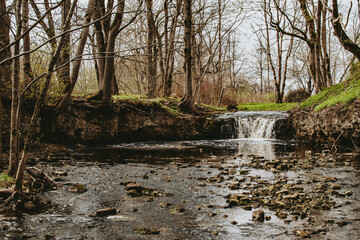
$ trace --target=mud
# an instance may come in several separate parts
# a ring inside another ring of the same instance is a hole
[[[0,226],[2,230],[0,234],[0,239],[187,239],[294,239],[301,238],[322,239],[353,239],[360,235],[360,192],[359,187],[360,167],[359,158],[350,154],[332,154],[326,150],[316,153],[313,149],[306,151],[296,143],[270,140],[237,140],[149,143],[133,143],[86,149],[45,157],[36,165],[54,177],[58,184],[58,189],[43,193],[42,197],[52,201],[54,206],[39,214],[10,217],[1,216]],[[69,191],[75,184],[86,188],[86,191]],[[233,198],[238,202],[230,203]]]

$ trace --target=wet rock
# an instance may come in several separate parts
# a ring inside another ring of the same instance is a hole
[[[25,211],[30,212],[32,212],[36,210],[36,206],[35,205],[32,201],[27,201],[29,202],[25,202],[23,207]]]
[[[216,236],[220,233],[217,231],[212,231],[211,234],[215,236]]]
[[[242,208],[245,210],[251,211],[252,210],[252,206],[250,205],[246,205]]]
[[[337,224],[340,228],[341,227],[348,225],[348,222],[344,221],[338,221]]]
[[[78,183],[74,183],[76,184],[72,184],[68,190],[69,192],[76,193],[85,193],[87,190],[86,186],[82,184]]]
[[[160,205],[159,203],[160,207],[165,208],[172,206],[172,203],[160,203]]]
[[[295,230],[295,235],[301,238],[310,238],[311,234],[310,231],[304,230]]]
[[[200,182],[202,183],[197,183],[197,186],[204,187],[206,186],[206,183]]]
[[[254,211],[252,214],[252,219],[253,221],[264,222],[265,213],[264,212],[262,209],[261,209]]]
[[[209,217],[213,217],[217,215],[218,214],[213,212],[208,214]]]
[[[145,202],[153,202],[155,200],[151,197],[147,197],[149,198],[145,198]]]
[[[286,219],[288,215],[287,213],[283,212],[277,212],[276,215],[278,217],[281,219]]]
[[[173,196],[172,194],[168,193],[164,193],[163,191],[149,188],[145,187],[142,186],[133,181],[127,181],[120,184],[124,185],[126,188],[126,193],[127,195],[132,197],[145,196],[158,197],[169,196]]]
[[[45,234],[42,238],[42,240],[55,240],[55,236],[46,234],[46,236]]]
[[[116,213],[116,209],[114,208],[106,208],[102,209],[96,210],[96,216],[104,216],[115,215]]]
[[[59,171],[56,171],[52,172],[52,175],[55,176],[68,176],[68,173],[67,172]]]
[[[179,206],[175,207],[170,208],[170,213],[175,214],[181,213],[185,212],[185,209],[183,207]]]
[[[353,191],[349,190],[350,191],[346,191],[344,194],[347,196],[352,196],[353,195]]]
[[[265,215],[265,220],[268,221],[272,220],[271,219],[271,216],[267,215],[266,217]]]
[[[135,232],[143,235],[158,235],[160,234],[160,230],[152,228],[137,228],[136,227]]]
[[[235,225],[239,222],[235,221],[231,221],[229,222],[233,225]]]
[[[240,188],[240,184],[237,182],[233,182],[229,184],[229,189],[234,190],[236,190]]]

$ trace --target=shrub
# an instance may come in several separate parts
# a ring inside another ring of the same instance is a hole
[[[310,97],[311,94],[307,91],[304,89],[295,89],[297,90],[293,90],[288,93],[285,98],[285,102],[301,102],[305,100]]]

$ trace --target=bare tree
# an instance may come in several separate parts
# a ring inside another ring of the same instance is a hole
[[[194,105],[193,95],[192,90],[192,75],[191,71],[192,65],[192,57],[191,52],[192,46],[191,42],[192,38],[192,11],[191,0],[184,0],[183,4],[184,12],[184,77],[185,85],[184,98],[181,106],[185,109],[192,109]]]
[[[331,20],[335,34],[344,48],[353,54],[358,60],[360,63],[360,46],[350,39],[343,27],[342,18],[343,18],[341,14],[339,14],[338,5],[338,1],[336,0],[332,0],[332,11],[329,7],[328,9],[331,11],[332,15]],[[360,17],[360,12],[359,15]]]
[[[147,37],[147,69],[148,91],[148,97],[153,98],[155,97],[156,83],[156,70],[157,66],[156,62],[155,43],[155,33],[156,29],[154,21],[153,10],[153,1],[151,0],[146,0],[147,16],[147,27],[148,25],[147,32],[148,36]]]
[[[3,47],[8,45],[10,41],[9,35],[10,25],[10,19],[6,9],[6,0],[0,0],[0,17],[1,21],[0,28],[0,61],[4,60],[10,56],[10,50]],[[0,87],[1,91],[0,96],[0,162],[2,162],[2,133],[1,135],[2,129],[3,116],[2,101],[2,97],[7,95],[7,88],[9,88],[9,84],[11,77],[10,70],[10,66],[9,62],[5,62],[7,63],[0,64]]]

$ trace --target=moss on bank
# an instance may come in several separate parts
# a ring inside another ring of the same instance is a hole
[[[240,104],[237,106],[239,111],[287,111],[298,106],[298,103],[243,103],[245,104]]]
[[[346,81],[330,87],[323,90],[319,93],[309,98],[300,105],[303,108],[311,108],[315,110],[313,111],[318,111],[325,108],[335,105],[339,105],[346,106],[354,101],[360,97],[360,68],[359,63],[358,65],[354,65],[350,71],[350,75]]]

